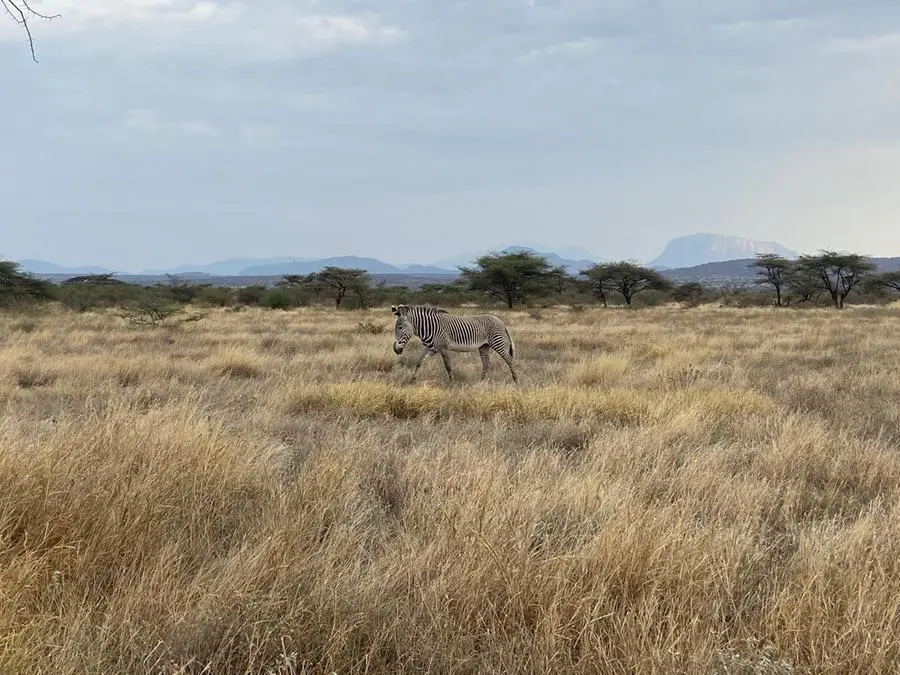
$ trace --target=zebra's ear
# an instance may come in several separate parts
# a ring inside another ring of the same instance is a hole
[[[398,315],[399,315],[399,311],[397,306],[391,306],[391,310],[393,314]]]

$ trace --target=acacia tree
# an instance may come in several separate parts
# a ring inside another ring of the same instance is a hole
[[[798,304],[809,302],[816,303],[823,290],[817,277],[808,270],[795,267],[790,270],[787,279],[787,288],[790,292],[792,297],[791,302],[795,297]]]
[[[12,261],[0,260],[0,306],[22,301],[48,299],[51,295],[51,285],[21,270],[19,264]]]
[[[759,285],[771,285],[776,293],[776,306],[782,306],[782,291],[787,286],[792,269],[792,265],[789,260],[774,253],[759,253],[750,267],[757,268],[756,274],[761,277],[754,282]]]
[[[315,305],[319,303],[321,294],[327,286],[320,273],[311,273],[309,274],[287,274],[282,276],[284,277],[275,284],[279,286],[287,286],[296,288],[309,290],[313,293]]]
[[[370,278],[367,272],[363,269],[328,266],[314,275],[315,279],[325,287],[332,289],[335,293],[336,308],[340,308],[347,291],[354,291],[363,299],[365,290],[369,288]]]
[[[865,278],[868,273],[875,270],[876,266],[861,254],[841,253],[829,250],[823,250],[818,256],[802,255],[798,260],[796,268],[799,273],[816,280],[820,288],[829,294],[835,307],[843,310],[846,298],[856,285]]]
[[[45,14],[36,10],[30,6],[28,0],[0,0],[0,5],[9,16],[24,29],[28,42],[32,58],[37,64],[33,38],[30,27],[30,22],[34,19],[52,20],[59,17],[59,14]]]
[[[622,296],[627,306],[631,306],[634,296],[648,290],[667,290],[671,288],[671,283],[657,271],[630,261],[620,261],[609,263],[595,264],[581,272],[594,283],[595,293],[601,298],[606,306],[606,292],[615,292]]]
[[[490,253],[477,258],[475,267],[459,267],[463,278],[468,284],[470,290],[483,292],[505,302],[511,310],[516,303],[525,304],[530,297],[549,293],[558,288],[561,280],[568,276],[563,267],[554,267],[543,257],[529,251],[508,253]]]
[[[900,270],[885,272],[871,276],[867,281],[867,287],[873,290],[880,291],[884,290],[900,292]]]

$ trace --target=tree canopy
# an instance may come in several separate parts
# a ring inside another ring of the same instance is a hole
[[[771,285],[776,293],[776,306],[782,306],[782,293],[788,283],[792,269],[792,263],[788,259],[773,253],[760,253],[749,267],[758,269],[756,273],[760,277],[754,282],[759,285]]]
[[[313,275],[306,283],[313,284],[318,283],[334,291],[336,307],[339,308],[347,292],[352,291],[359,295],[362,303],[364,301],[365,291],[370,287],[370,278],[368,273],[363,269],[328,266]]]
[[[620,294],[628,307],[636,294],[649,290],[667,290],[671,288],[671,283],[661,274],[655,270],[629,261],[616,262],[595,264],[581,272],[593,282],[596,294],[604,300],[608,291]]]
[[[12,261],[0,261],[0,306],[22,301],[43,299],[51,297],[50,284],[20,270],[19,264]]]
[[[554,267],[543,257],[529,251],[509,253],[491,253],[477,258],[475,267],[460,267],[461,274],[471,290],[483,292],[506,303],[508,308],[512,309],[516,303],[525,304],[529,298],[545,294],[558,287],[561,280],[567,276],[564,267]]]
[[[880,291],[885,291],[890,290],[900,292],[900,270],[896,270],[873,275],[868,280],[867,286],[873,290]]]
[[[843,309],[846,298],[856,285],[865,278],[867,274],[875,270],[876,266],[863,255],[851,253],[841,253],[829,250],[822,250],[819,255],[801,255],[795,267],[798,274],[814,280],[819,287],[830,295],[835,308]]]

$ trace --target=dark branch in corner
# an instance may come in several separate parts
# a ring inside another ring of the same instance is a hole
[[[0,0],[0,4],[9,16],[17,23],[23,26],[27,36],[33,61],[37,64],[33,38],[28,21],[33,17],[50,21],[61,16],[59,14],[49,15],[44,14],[32,8],[27,0]]]

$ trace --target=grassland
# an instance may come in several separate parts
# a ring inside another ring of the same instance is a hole
[[[54,311],[0,317],[0,672],[20,673],[207,672],[267,673],[372,672],[797,673],[896,672],[900,655],[900,310],[896,307],[801,311],[765,309],[544,310],[540,319],[523,312],[503,313],[517,342],[521,387],[510,386],[508,370],[495,356],[488,383],[479,383],[478,355],[453,356],[461,382],[449,386],[438,357],[426,363],[416,384],[407,382],[419,345],[399,359],[392,354],[390,311],[221,311],[175,328],[132,328],[114,315]]]

